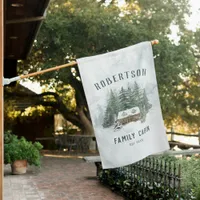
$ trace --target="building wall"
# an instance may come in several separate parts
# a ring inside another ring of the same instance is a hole
[[[23,136],[28,140],[34,142],[36,141],[36,138],[47,137],[53,137],[54,127],[54,117],[53,115],[51,116],[38,116],[38,118],[27,117],[26,120],[21,121],[19,118],[16,123],[12,128],[13,133],[19,136],[19,137]],[[55,142],[53,141],[45,141],[40,143],[44,144],[43,145],[45,149],[51,148],[51,146],[55,145]]]

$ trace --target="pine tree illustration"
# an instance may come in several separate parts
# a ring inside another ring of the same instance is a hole
[[[133,101],[135,106],[139,107],[140,103],[140,93],[141,93],[139,85],[138,86],[137,82],[134,82],[133,92],[132,97],[132,101]]]
[[[126,91],[122,86],[121,89],[119,93],[119,110],[121,111],[125,110],[129,108],[128,97],[127,89]]]
[[[151,104],[150,104],[146,94],[145,89],[141,89],[137,83],[136,81],[134,84],[134,85],[132,98],[135,103],[134,102],[134,106],[135,106],[139,107],[141,116],[141,120],[144,121],[145,121],[146,117],[146,115],[151,107]]]
[[[117,94],[116,91],[110,90],[108,97],[106,108],[103,119],[103,127],[105,128],[109,127],[113,125],[116,119],[119,112],[120,111],[126,110],[134,107],[138,107],[140,109],[141,121],[144,122],[146,118],[146,115],[152,106],[149,102],[148,98],[147,97],[145,89],[140,88],[140,86],[136,83],[138,82],[134,82],[133,88],[132,90],[130,86],[128,83],[127,89],[124,89],[123,86]]]
[[[97,105],[97,108],[98,116],[96,120],[96,124],[98,125],[102,125],[104,118],[104,112],[101,106],[99,105]]]
[[[119,105],[118,100],[114,92],[111,90],[109,94],[109,97],[107,103],[108,101],[104,117],[103,123],[103,127],[105,128],[113,125],[119,110],[119,106],[117,105]]]
[[[105,128],[109,127],[114,124],[114,115],[110,112],[112,112],[110,107],[107,107],[105,112],[103,124],[102,124],[104,128]]]
[[[114,114],[116,116],[118,114],[119,110],[119,101],[117,97],[117,94],[112,90],[110,91],[109,100],[109,105],[112,109],[112,114]]]
[[[134,100],[133,96],[133,92],[130,86],[128,84],[128,88],[126,94],[127,92],[127,99],[128,109],[132,108],[133,106],[134,108],[134,101],[132,100]]]
[[[141,103],[139,107],[140,109],[141,114],[141,118],[142,122],[144,122],[146,118],[146,116],[149,111],[149,110],[152,106],[149,102],[148,98],[147,97],[145,89],[143,89],[142,91],[141,89],[140,98]]]
[[[147,114],[149,110],[152,106],[152,104],[150,104],[146,94],[146,92],[144,88],[143,95],[143,101],[145,109],[145,111]]]

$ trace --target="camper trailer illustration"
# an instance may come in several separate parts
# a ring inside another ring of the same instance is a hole
[[[132,108],[125,110],[119,112],[118,115],[117,120],[120,124],[124,125],[129,123],[132,122],[140,120],[140,118],[141,116],[139,107],[132,107]]]
[[[114,131],[120,130],[122,127],[122,126],[127,124],[131,122],[134,122],[140,120],[141,116],[141,115],[139,107],[133,107],[133,108],[121,111],[118,114],[118,116],[114,124]]]

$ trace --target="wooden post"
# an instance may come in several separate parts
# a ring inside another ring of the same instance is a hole
[[[4,58],[4,39],[4,14],[3,10],[4,6],[3,1],[4,0],[0,1],[0,200],[4,199],[3,198],[3,166],[4,162],[3,157],[3,132],[4,134],[3,125],[4,122],[3,117],[3,70],[4,66],[3,62]]]
[[[174,141],[174,130],[172,125],[171,130],[171,141]]]

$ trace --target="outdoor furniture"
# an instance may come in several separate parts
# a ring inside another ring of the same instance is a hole
[[[66,140],[64,140],[64,145],[68,150],[68,152],[73,152],[74,150],[77,154],[78,145],[74,137],[70,137],[69,135],[66,135]]]
[[[63,135],[58,135],[54,136],[55,140],[55,144],[57,145],[59,150],[61,150],[68,149],[66,150],[70,153],[73,152],[77,153],[78,149],[78,145],[74,137],[70,137],[72,136],[65,134],[61,134]]]
[[[65,134],[61,133],[63,134],[56,134],[52,135],[55,137],[46,137],[36,138],[36,141],[44,142],[45,141],[55,141],[55,143],[57,146],[59,150],[66,149],[64,148],[68,149],[68,152],[76,151],[76,153],[88,153],[91,141],[91,140],[96,141],[96,139],[94,135],[81,135],[69,134]],[[94,150],[97,150],[97,146],[96,144],[96,149]]]
[[[101,159],[100,156],[85,156],[87,157],[83,157],[83,160],[87,162],[88,163],[94,163],[97,169],[97,170],[96,174],[98,178],[99,176],[99,174],[102,169]]]
[[[95,136],[93,135],[67,135],[67,138],[70,139],[74,140],[74,144],[75,142],[77,146],[77,151],[81,153],[86,153],[91,149],[89,149],[91,141],[92,140],[96,139],[95,138]]]

